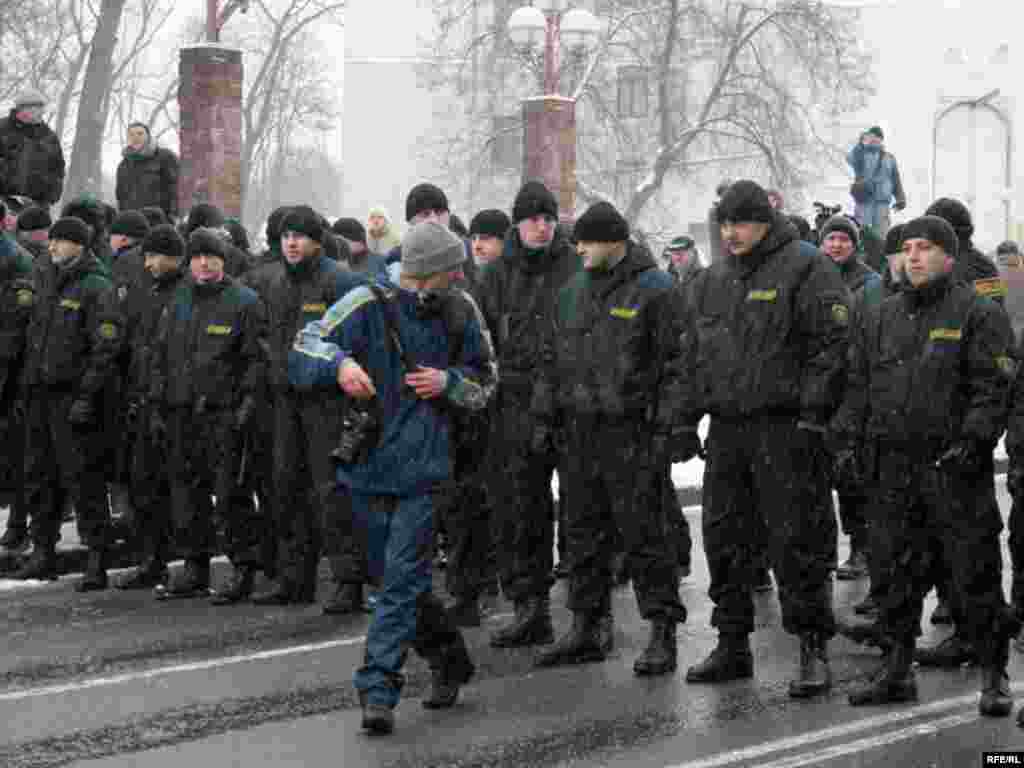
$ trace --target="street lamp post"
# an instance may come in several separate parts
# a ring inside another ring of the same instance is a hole
[[[542,95],[524,99],[522,104],[524,128],[523,181],[540,180],[552,191],[559,203],[560,215],[563,221],[572,221],[575,210],[576,166],[576,137],[575,100],[558,95],[561,47],[565,45],[584,53],[596,40],[600,25],[597,19],[588,11],[581,9],[567,10],[569,0],[537,0],[537,5],[519,8],[510,17],[508,25],[510,37],[518,48],[528,50],[543,45],[543,62]]]

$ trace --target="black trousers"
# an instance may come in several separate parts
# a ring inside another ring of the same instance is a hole
[[[168,464],[168,446],[161,441],[155,440],[147,428],[150,418],[150,409],[142,409],[131,441],[130,486],[133,505],[135,509],[134,534],[137,546],[143,560],[166,564],[172,557],[171,492],[167,470]]]
[[[78,530],[81,541],[86,547],[101,549],[109,545],[110,519],[105,476],[106,465],[105,436],[100,425],[86,429],[72,427],[67,418],[74,396],[65,392],[35,389],[28,404],[24,437],[24,477],[23,500],[25,513],[30,519],[30,532],[33,543],[39,549],[53,551],[59,536],[62,510],[66,499],[69,495],[75,505]]]

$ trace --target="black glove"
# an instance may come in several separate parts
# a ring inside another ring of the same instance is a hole
[[[166,421],[162,413],[155,408],[150,415],[149,426],[149,430],[152,437],[156,442],[163,442],[166,438],[168,430]]]
[[[249,424],[255,412],[256,406],[255,398],[251,395],[245,395],[242,401],[235,412],[235,422],[234,426],[237,431],[244,431]]]
[[[971,475],[979,473],[984,465],[986,450],[990,456],[992,449],[988,448],[979,441],[967,439],[956,442],[939,457],[935,464],[936,468],[962,475]]]
[[[125,417],[128,424],[134,424],[138,419],[142,411],[142,402],[135,398],[131,398],[128,402],[125,413]]]
[[[70,424],[75,427],[84,428],[94,426],[96,419],[96,415],[95,408],[89,399],[77,399],[72,404],[67,417]]]
[[[854,450],[847,446],[835,452],[832,463],[833,471],[833,485],[839,489],[855,489],[863,486],[863,480],[860,470],[860,465]]]
[[[554,443],[554,433],[550,425],[544,422],[539,422],[534,426],[531,438],[531,452],[540,455],[545,455],[553,453],[555,448]]]

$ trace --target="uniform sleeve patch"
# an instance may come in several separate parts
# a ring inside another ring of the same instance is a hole
[[[849,324],[849,308],[844,304],[840,303],[832,304],[831,311],[832,319],[837,325],[846,326]]]
[[[214,325],[212,324],[207,326],[206,331],[207,335],[224,336],[232,334],[233,327],[229,325]]]
[[[79,301],[72,299],[65,298],[60,301],[59,306],[62,308],[73,310],[75,311],[80,310],[81,304]]]
[[[993,277],[974,281],[974,286],[976,294],[984,297],[1006,297],[1008,294],[1008,283],[1002,278]]]
[[[119,330],[116,324],[108,321],[100,323],[98,330],[100,336],[105,339],[112,340],[118,337]]]
[[[960,341],[962,338],[962,329],[937,328],[930,331],[929,339],[933,341],[937,340],[948,341]]]
[[[750,301],[754,301],[775,302],[777,298],[777,289],[770,289],[768,290],[752,290],[748,293],[747,300]]]
[[[321,314],[325,313],[327,309],[327,305],[322,302],[317,303],[307,303],[302,305],[302,313],[316,313]]]
[[[16,292],[16,301],[18,306],[25,307],[32,306],[34,303],[34,292],[28,289],[21,289]]]
[[[997,356],[995,360],[997,367],[1005,374],[1010,377],[1015,376],[1016,367],[1014,362],[1009,356]]]
[[[637,316],[638,312],[637,308],[619,307],[613,307],[610,311],[611,316],[623,319],[633,319]]]

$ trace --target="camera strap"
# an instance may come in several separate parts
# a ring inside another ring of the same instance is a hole
[[[398,353],[406,372],[410,373],[418,369],[418,365],[407,353],[402,343],[398,327],[397,311],[395,305],[395,294],[385,292],[377,283],[370,283],[369,288],[377,299],[381,303],[384,314],[385,323],[390,341]]]

